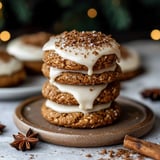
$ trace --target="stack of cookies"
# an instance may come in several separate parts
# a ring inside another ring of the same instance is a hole
[[[44,84],[42,88],[42,93],[45,98],[46,99],[41,108],[42,115],[46,120],[55,125],[74,128],[93,128],[105,126],[114,123],[120,116],[120,107],[115,100],[119,94],[120,90],[120,84],[119,79],[121,74],[121,70],[119,65],[117,64],[117,60],[120,59],[120,54],[119,45],[110,35],[108,36],[100,32],[92,31],[80,32],[73,30],[69,32],[64,32],[56,36],[52,36],[48,42],[43,46],[44,55],[43,56],[43,62],[42,71],[47,80]]]

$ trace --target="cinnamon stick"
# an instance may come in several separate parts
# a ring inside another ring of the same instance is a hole
[[[143,140],[130,136],[126,135],[123,142],[123,146],[127,148],[131,149],[145,156],[147,156],[156,160],[160,160],[160,145],[150,142]]]

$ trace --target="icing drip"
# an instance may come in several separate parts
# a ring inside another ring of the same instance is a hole
[[[93,107],[93,103],[95,99],[100,93],[103,89],[107,87],[107,84],[87,86],[83,86],[60,84],[56,82],[55,83],[55,79],[58,75],[62,74],[60,73],[66,70],[55,69],[57,68],[50,67],[50,83],[56,86],[60,91],[65,92],[71,93],[76,99],[79,104],[79,108],[82,110],[86,110],[94,108]],[[113,70],[115,69],[115,65],[107,69],[108,70]]]
[[[111,102],[106,104],[95,105],[92,109],[84,110],[78,107],[79,106],[73,106],[75,105],[71,106],[68,106],[60,104],[58,104],[52,101],[48,100],[46,102],[46,106],[52,109],[57,112],[62,113],[66,113],[77,112],[81,112],[85,114],[88,113],[98,111],[100,110],[109,108],[111,104]]]
[[[58,69],[53,67],[50,67],[50,79],[52,79],[52,81],[63,72],[71,72],[78,73],[87,74],[87,72],[85,71],[79,71],[67,70],[67,71],[62,69]],[[99,74],[110,71],[115,71],[117,65],[116,64],[112,64],[114,65],[108,68],[96,71],[93,72],[93,74]]]
[[[50,83],[56,86],[59,90],[63,92],[67,92],[72,94],[79,104],[79,108],[82,110],[86,110],[94,108],[93,107],[93,103],[95,99],[100,93],[103,89],[107,87],[107,84],[98,85],[90,86],[81,86],[73,85],[59,84],[55,82],[50,81]]]

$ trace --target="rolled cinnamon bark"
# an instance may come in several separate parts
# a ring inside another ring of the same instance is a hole
[[[152,158],[156,160],[160,160],[160,145],[150,142],[146,141],[130,136],[126,135],[123,142],[123,146],[127,148],[131,149],[141,154]]]

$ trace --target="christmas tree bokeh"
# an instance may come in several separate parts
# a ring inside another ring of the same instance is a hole
[[[139,31],[147,31],[155,29],[160,29],[160,25],[159,21],[160,17],[160,0],[137,0],[133,1],[123,0],[76,0],[14,0],[1,0],[0,5],[0,31],[7,30],[11,32],[16,31],[28,31],[33,32],[37,30],[44,30],[49,31],[53,33],[58,33],[67,30],[77,29],[78,30],[98,30],[102,31],[106,33],[123,33]]]

